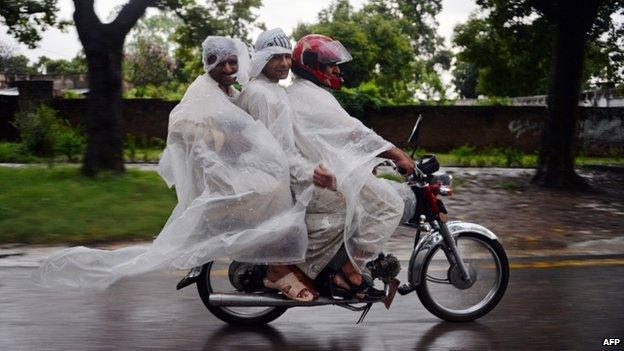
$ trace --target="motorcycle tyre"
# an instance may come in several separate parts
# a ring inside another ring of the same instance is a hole
[[[416,288],[416,292],[421,302],[427,310],[439,318],[449,322],[471,322],[489,313],[501,300],[505,293],[509,279],[509,268],[508,259],[504,249],[498,240],[493,240],[484,235],[477,233],[468,232],[458,234],[457,238],[462,237],[472,237],[481,241],[490,247],[500,260],[501,266],[501,283],[493,298],[485,305],[479,309],[469,314],[458,314],[449,312],[438,307],[434,302],[426,286],[426,276],[430,261],[438,250],[432,250],[425,260],[424,268],[421,275],[421,283]]]
[[[210,282],[210,273],[213,261],[204,265],[196,283],[198,292],[202,301],[208,310],[217,318],[231,325],[238,326],[257,326],[267,324],[281,316],[289,308],[277,306],[258,316],[245,318],[232,314],[226,309],[219,306],[214,306],[209,304],[209,296],[213,291]]]

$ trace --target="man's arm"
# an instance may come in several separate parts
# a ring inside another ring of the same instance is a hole
[[[415,164],[409,155],[407,155],[404,151],[394,146],[390,150],[383,152],[378,156],[390,159],[394,161],[399,168],[400,172],[403,174],[412,174],[415,170]]]

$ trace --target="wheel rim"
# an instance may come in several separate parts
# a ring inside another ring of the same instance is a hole
[[[494,299],[501,286],[503,270],[500,259],[490,244],[483,240],[468,236],[460,236],[456,238],[459,251],[462,255],[464,262],[469,268],[477,270],[477,280],[470,288],[462,290],[451,285],[448,279],[449,263],[441,247],[437,247],[427,264],[424,284],[431,301],[440,309],[454,315],[466,315],[471,314],[483,308]]]
[[[224,259],[215,261],[211,264],[208,279],[206,279],[207,290],[211,293],[228,293],[239,292],[231,283],[228,276],[228,269],[232,261]],[[232,315],[242,318],[253,318],[262,316],[273,311],[276,307],[241,307],[219,306],[220,309]]]

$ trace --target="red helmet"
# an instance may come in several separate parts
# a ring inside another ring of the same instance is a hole
[[[343,82],[342,78],[329,75],[323,72],[324,65],[331,64],[337,65],[352,60],[352,56],[340,42],[323,35],[315,34],[311,34],[301,38],[294,47],[293,52],[293,71],[304,78],[312,80],[316,80],[321,84],[334,89],[340,89]],[[301,72],[301,69],[306,72]],[[304,73],[303,75],[298,73]]]

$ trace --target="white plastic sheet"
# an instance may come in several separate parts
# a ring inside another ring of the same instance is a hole
[[[353,262],[361,268],[381,251],[385,242],[395,230],[403,214],[404,204],[397,191],[390,185],[372,175],[372,169],[378,163],[376,158],[379,154],[392,148],[393,145],[385,140],[347,113],[330,93],[307,80],[296,77],[292,85],[286,89],[294,114],[294,127],[296,143],[304,156],[312,161],[323,164],[336,175],[338,191],[343,193],[347,206],[346,211],[345,240],[347,250]]]
[[[273,55],[282,54],[291,54],[292,50],[290,40],[281,28],[276,28],[264,32],[259,36],[254,46],[254,53],[252,54],[251,65],[249,73],[249,77],[252,79],[258,77],[266,64],[270,60]]]
[[[306,251],[307,237],[304,219],[305,205],[293,202],[290,190],[290,173],[287,158],[278,142],[262,124],[231,103],[227,95],[222,92],[215,81],[206,74],[197,78],[188,89],[180,104],[175,107],[170,116],[167,146],[161,157],[159,172],[169,186],[175,186],[178,203],[167,223],[153,243],[147,247],[132,247],[109,251],[77,247],[64,250],[46,259],[32,277],[39,284],[50,287],[72,287],[92,289],[103,289],[122,277],[162,268],[188,269],[220,257],[228,257],[246,262],[267,263],[291,263],[303,261]]]
[[[264,124],[270,131],[280,144],[288,157],[291,173],[291,180],[298,185],[295,190],[302,191],[307,187],[312,185],[312,179],[313,171],[316,165],[312,162],[304,158],[296,147],[292,123],[293,117],[293,112],[290,105],[288,97],[284,89],[276,83],[270,81],[262,74],[250,82],[240,94],[237,100],[237,105]]]

